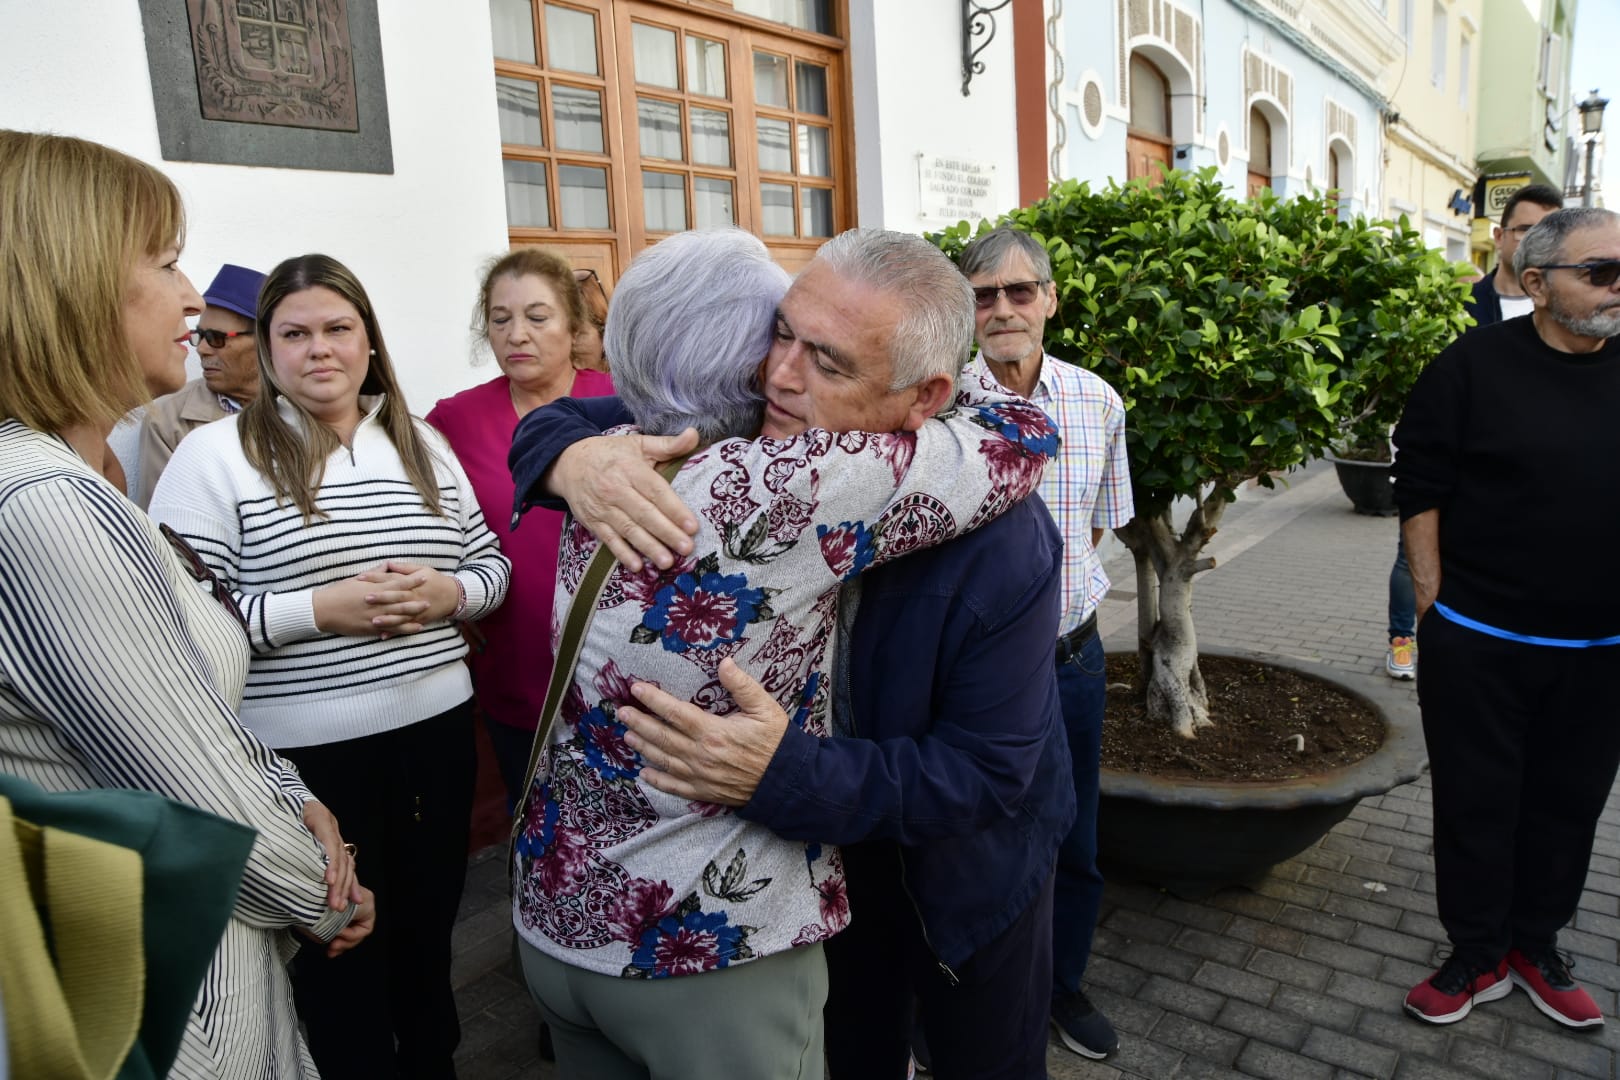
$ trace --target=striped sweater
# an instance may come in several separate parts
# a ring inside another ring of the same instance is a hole
[[[323,633],[315,624],[313,591],[393,560],[409,561],[455,575],[468,596],[464,617],[474,620],[502,603],[511,567],[485,523],[465,474],[441,436],[420,420],[416,429],[434,456],[444,517],[431,515],[406,475],[403,463],[377,418],[382,398],[364,398],[367,413],[353,434],[352,448],[339,448],[327,462],[315,505],[326,515],[306,523],[295,505],[278,502],[268,481],[246,461],[234,416],[200,428],[181,442],[152,496],[151,514],[185,536],[219,578],[233,590],[248,622],[253,652],[241,713],[242,722],[270,746],[284,748],[326,744],[397,729],[446,711],[472,696],[465,641],[449,619],[428,625],[421,632],[384,638]],[[281,403],[290,423],[298,422],[285,402]]]
[[[151,791],[248,825],[258,833],[233,914],[191,1014],[172,1076],[258,1080],[316,1075],[298,1034],[285,964],[297,945],[285,928],[301,925],[330,940],[350,917],[325,908],[324,855],[301,823],[302,803],[312,797],[292,767],[237,724],[233,714],[248,663],[248,644],[237,623],[188,572],[152,522],[56,437],[0,420],[0,769],[53,791],[116,787]]]

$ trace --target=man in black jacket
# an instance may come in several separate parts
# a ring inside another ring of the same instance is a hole
[[[1571,976],[1569,958],[1555,949],[1558,931],[1573,917],[1584,886],[1597,821],[1615,781],[1620,749],[1615,673],[1620,662],[1620,578],[1602,569],[1620,525],[1620,425],[1620,216],[1608,210],[1574,209],[1552,213],[1523,237],[1515,256],[1516,275],[1534,304],[1534,313],[1466,333],[1421,374],[1396,433],[1396,491],[1424,646],[1420,701],[1433,781],[1437,907],[1453,950],[1440,968],[1407,994],[1406,1009],[1421,1020],[1442,1025],[1462,1019],[1475,1003],[1502,998],[1518,984],[1541,1011],[1566,1027],[1591,1028],[1604,1024],[1598,1006]],[[1571,566],[1595,570],[1572,578]]]
[[[1528,231],[1549,214],[1563,207],[1563,198],[1557,190],[1548,185],[1532,184],[1516,191],[1505,204],[1499,225],[1493,227],[1492,236],[1498,254],[1495,269],[1475,283],[1472,290],[1472,299],[1467,308],[1481,326],[1530,313],[1533,304],[1518,279],[1513,263],[1520,242]]]
[[[1500,224],[1492,229],[1498,256],[1496,268],[1474,284],[1471,299],[1465,306],[1481,327],[1530,313],[1533,304],[1522,288],[1513,266],[1514,256],[1524,235],[1547,215],[1561,208],[1564,202],[1557,190],[1549,186],[1532,184],[1514,192],[1504,207]],[[1388,611],[1389,617],[1386,672],[1393,679],[1411,680],[1416,676],[1417,645],[1415,636],[1416,618],[1412,581],[1404,545],[1399,545],[1390,578]]]

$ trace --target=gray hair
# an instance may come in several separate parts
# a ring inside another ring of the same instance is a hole
[[[603,336],[605,354],[612,358],[612,377],[618,396],[645,433],[673,435],[689,426],[696,427],[704,444],[730,437],[755,435],[761,424],[763,401],[756,374],[773,341],[777,308],[791,281],[787,273],[774,263],[761,240],[736,228],[681,232],[638,254],[619,280],[611,302]]]
[[[919,236],[889,230],[851,229],[826,242],[815,257],[840,277],[896,296],[904,308],[890,347],[892,369],[891,390],[907,389],[942,373],[955,382],[967,362],[974,335],[975,324],[972,292],[965,279],[946,255]]]
[[[1572,233],[1586,229],[1608,225],[1620,220],[1620,214],[1608,209],[1579,207],[1557,210],[1547,215],[1524,235],[1514,255],[1514,271],[1516,276],[1522,276],[1525,270],[1562,262],[1564,243]]]
[[[1008,225],[1001,225],[976,238],[965,246],[958,260],[960,271],[965,277],[996,273],[1013,253],[1023,253],[1040,282],[1050,281],[1052,276],[1050,257],[1044,245],[1028,234]]]

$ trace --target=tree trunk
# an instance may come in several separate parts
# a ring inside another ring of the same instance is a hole
[[[1151,672],[1153,668],[1153,632],[1158,623],[1159,579],[1152,560],[1151,547],[1145,520],[1139,518],[1116,530],[1116,534],[1132,554],[1135,566],[1138,639],[1137,645],[1139,672]],[[1138,685],[1138,697],[1145,704],[1149,682],[1143,678]]]
[[[1168,508],[1156,514],[1141,516],[1116,532],[1132,553],[1137,568],[1138,642],[1142,689],[1148,718],[1168,724],[1178,735],[1194,739],[1199,728],[1211,726],[1205,685],[1197,664],[1197,639],[1191,610],[1193,576],[1216,565],[1200,554],[1215,532],[1233,493],[1230,488],[1217,485],[1199,500],[1179,536],[1174,529]]]
[[[1145,681],[1147,714],[1151,719],[1168,721],[1176,733],[1192,739],[1199,728],[1210,726],[1207,697],[1197,663],[1197,639],[1191,611],[1193,570],[1188,559],[1177,557],[1160,572],[1158,621],[1152,639],[1153,664]]]

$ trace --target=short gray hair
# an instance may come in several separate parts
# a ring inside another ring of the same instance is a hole
[[[975,329],[972,292],[965,279],[948,257],[919,236],[889,230],[851,229],[827,242],[814,257],[842,278],[891,294],[901,301],[904,311],[889,348],[892,367],[891,390],[907,389],[941,373],[956,381],[968,359]]]
[[[1572,233],[1586,229],[1611,224],[1620,220],[1620,214],[1608,209],[1579,207],[1557,210],[1547,215],[1524,235],[1514,255],[1514,271],[1516,276],[1521,276],[1525,270],[1562,262],[1564,243]]]
[[[958,260],[961,273],[966,277],[996,273],[1012,253],[1023,253],[1040,282],[1050,281],[1052,276],[1050,257],[1045,247],[1032,236],[1011,226],[1001,225],[976,238],[965,246]]]
[[[616,285],[604,331],[604,351],[612,360],[612,378],[619,397],[644,432],[661,435],[675,434],[689,426],[696,428],[705,444],[729,437],[756,435],[761,424],[763,400],[756,374],[772,343],[777,309],[791,281],[787,273],[773,262],[762,241],[747,232],[730,228],[679,233],[638,254]]]

